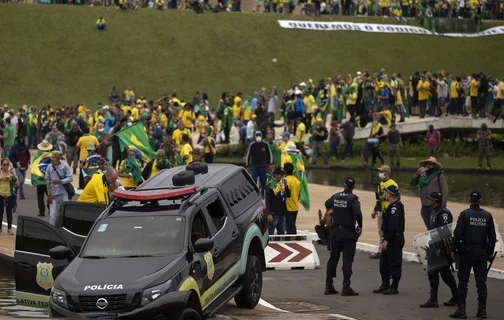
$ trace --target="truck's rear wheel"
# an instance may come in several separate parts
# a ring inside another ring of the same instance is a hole
[[[198,312],[194,309],[190,308],[186,308],[182,313],[179,318],[179,320],[201,320],[202,318],[199,312]]]
[[[238,307],[243,308],[253,309],[258,303],[260,299],[262,290],[262,269],[260,261],[258,257],[251,255],[247,256],[247,264],[245,273],[239,281],[243,288],[239,294],[235,296],[235,302]]]

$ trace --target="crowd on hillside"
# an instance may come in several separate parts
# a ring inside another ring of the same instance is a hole
[[[253,11],[289,14],[296,12],[307,15],[347,15],[392,16],[408,18],[436,17],[445,18],[469,18],[481,20],[504,20],[504,1],[500,0],[297,0],[258,0]],[[64,4],[96,6],[112,6],[126,10],[132,10],[140,8],[171,9],[194,9],[201,13],[203,9],[218,11],[229,11],[238,12],[242,11],[242,0],[220,0],[216,1],[202,0],[38,0],[39,3]]]

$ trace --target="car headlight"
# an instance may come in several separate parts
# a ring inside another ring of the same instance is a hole
[[[160,285],[150,288],[144,290],[143,292],[141,305],[144,306],[157,299],[170,291],[172,283],[172,280],[168,280],[168,281]]]
[[[65,292],[57,289],[53,287],[51,290],[51,301],[64,308],[68,309],[68,305]]]

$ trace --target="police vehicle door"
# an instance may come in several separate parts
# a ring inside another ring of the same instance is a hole
[[[49,295],[55,279],[64,269],[69,264],[69,260],[54,260],[48,255],[49,250],[57,246],[65,246],[71,249],[74,258],[78,253],[81,247],[72,245],[62,232],[48,223],[35,217],[19,216],[17,227],[15,252],[14,256],[15,262],[15,272],[16,294],[17,303],[27,305],[39,307],[48,307]]]
[[[61,204],[58,211],[58,215],[56,221],[56,228],[60,230],[72,245],[79,248],[81,247],[89,232],[97,219],[106,208],[105,204],[84,203],[73,201],[68,201]]]
[[[215,284],[217,279],[216,270],[221,268],[214,257],[220,253],[219,248],[219,244],[215,240],[213,248],[210,251],[198,253],[194,251],[194,244],[198,239],[205,238],[211,239],[215,234],[214,227],[210,228],[210,224],[211,222],[205,211],[200,208],[194,211],[195,213],[192,218],[190,232],[189,247],[193,255],[190,270],[190,274],[195,280],[198,285],[198,288],[200,292],[200,301],[203,309],[211,303],[219,294],[216,290]]]
[[[217,279],[225,277],[221,290],[225,290],[237,277],[239,272],[239,267],[238,263],[241,256],[241,246],[239,236],[238,229],[233,219],[225,206],[219,193],[217,191],[205,200],[205,205],[204,209],[210,218],[210,226],[214,228],[215,234],[213,238],[218,245],[217,251],[213,253],[217,268],[216,271]]]

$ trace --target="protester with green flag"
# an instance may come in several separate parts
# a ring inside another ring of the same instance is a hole
[[[142,170],[140,162],[136,157],[136,153],[135,150],[130,148],[128,152],[127,158],[120,163],[119,170],[119,175],[122,179],[122,183],[125,189],[134,189],[143,181],[142,174]]]
[[[37,188],[37,198],[38,202],[39,216],[45,216],[45,204],[44,197],[47,193],[47,189],[46,184],[45,175],[47,167],[51,162],[51,151],[53,147],[47,140],[43,140],[40,144],[37,145],[37,151],[35,154],[31,163],[31,184]]]
[[[310,196],[308,190],[308,184],[305,172],[304,162],[299,152],[294,145],[288,145],[285,149],[287,154],[284,158],[284,169],[287,173],[286,167],[287,163],[292,163],[294,167],[294,171],[295,175],[300,182],[301,183],[299,200],[303,206],[307,211],[310,210]]]
[[[120,140],[120,149],[124,150],[125,146],[131,149],[135,149],[139,151],[142,155],[142,159],[146,162],[153,160],[156,156],[155,151],[150,147],[148,138],[146,134],[145,129],[142,122],[138,122],[131,126],[122,129],[117,135]]]

